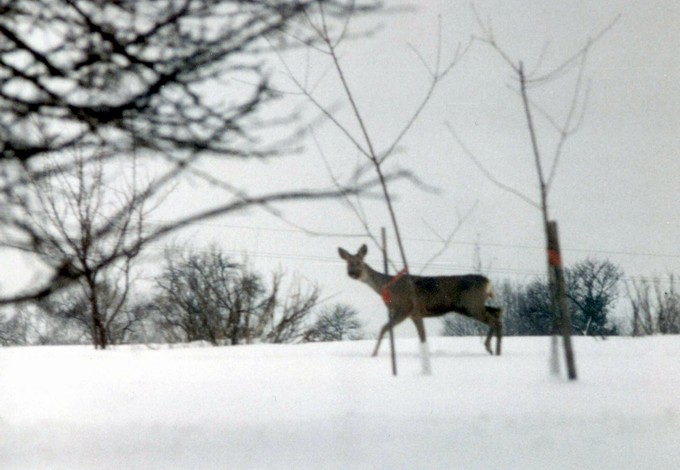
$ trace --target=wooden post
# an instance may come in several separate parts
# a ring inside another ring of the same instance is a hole
[[[393,330],[393,328],[389,328],[389,338],[391,355],[392,371],[393,375],[397,377],[397,370],[395,348]],[[384,273],[388,276],[388,260],[387,253],[386,234],[386,230],[384,226],[381,229],[382,242],[383,260]],[[392,315],[388,307],[388,320],[392,320]]]
[[[546,226],[547,236],[547,250],[550,279],[553,301],[553,339],[559,331],[563,339],[568,377],[571,380],[576,380],[577,376],[574,353],[571,341],[571,321],[567,302],[565,279],[560,250],[557,223],[554,221],[548,221]]]

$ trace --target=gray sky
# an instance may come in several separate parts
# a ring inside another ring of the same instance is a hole
[[[679,222],[680,132],[680,3],[670,0],[632,1],[503,1],[475,1],[480,17],[492,24],[496,40],[514,61],[523,60],[526,69],[547,72],[579,50],[592,37],[620,15],[618,22],[590,51],[583,76],[589,90],[583,123],[565,145],[550,196],[550,215],[558,221],[566,265],[590,257],[609,259],[623,268],[627,277],[680,274]],[[425,269],[428,274],[470,272],[477,242],[485,273],[494,279],[526,281],[545,272],[544,239],[539,211],[491,183],[464,153],[445,127],[447,122],[495,178],[537,200],[538,192],[529,138],[515,80],[509,67],[491,47],[476,42],[437,88],[431,102],[404,139],[391,162],[392,168],[408,168],[438,192],[427,192],[408,184],[393,185],[397,210],[412,271],[419,273],[426,261],[443,247],[438,237],[446,237],[458,224],[458,215],[470,214],[444,253]],[[346,42],[339,47],[343,68],[372,137],[380,150],[389,146],[419,104],[428,88],[428,74],[413,49],[432,65],[437,53],[439,15],[441,19],[441,58],[445,63],[459,45],[482,33],[468,1],[420,1],[414,11],[360,20],[357,27],[380,23],[380,31],[370,38]],[[278,268],[318,283],[332,302],[347,302],[359,308],[372,333],[386,317],[380,298],[364,286],[348,278],[336,249],[340,245],[354,252],[367,237],[312,236],[257,209],[243,214],[204,223],[176,236],[174,240],[213,243],[236,255],[243,253],[263,272]],[[312,141],[304,153],[269,163],[210,167],[255,194],[274,188],[330,185],[330,176]],[[362,235],[362,228],[354,215],[339,203],[283,205],[282,212],[287,221],[317,232]],[[298,78],[316,86],[315,96],[326,105],[341,104],[337,115],[353,132],[356,128],[340,95],[339,83],[323,58],[287,55],[286,60]],[[350,143],[328,123],[314,130],[324,153],[337,176],[348,175],[362,159]],[[557,119],[563,119],[569,109],[576,76],[576,70],[529,92],[533,100]],[[221,197],[197,182],[187,181],[156,217]],[[537,116],[540,149],[550,162],[558,138],[542,118]],[[383,203],[367,201],[364,206],[374,233],[389,223]],[[281,88],[295,90],[282,67],[275,62],[272,69]],[[378,269],[382,262],[375,247],[369,244],[368,262]],[[284,103],[294,109],[302,99],[290,95]],[[429,323],[428,332],[439,332],[439,323]]]
[[[559,223],[565,262],[574,263],[589,256],[614,261],[632,278],[680,273],[680,252],[678,248],[680,194],[677,183],[680,172],[680,60],[676,54],[680,47],[680,5],[671,1],[633,2],[628,1],[494,2],[475,2],[481,18],[491,23],[497,41],[510,57],[537,73],[551,71],[620,15],[618,22],[590,51],[583,76],[589,92],[582,124],[565,145],[550,196],[550,213]],[[416,272],[443,246],[437,239],[448,236],[462,215],[472,211],[442,256],[425,268],[427,273],[464,273],[472,268],[476,241],[486,273],[494,279],[528,280],[545,272],[544,240],[539,212],[518,198],[496,187],[475,166],[447,131],[447,121],[493,176],[537,200],[538,192],[528,133],[513,73],[494,50],[481,43],[475,43],[436,90],[433,99],[405,139],[391,164],[411,170],[439,192],[429,193],[405,184],[395,185],[396,207],[410,263]],[[415,11],[378,18],[382,28],[374,38],[344,43],[340,49],[343,68],[377,148],[387,148],[422,100],[428,86],[428,76],[414,49],[432,65],[436,61],[438,18],[441,14],[442,63],[481,30],[467,1],[421,2]],[[339,244],[354,252],[365,238],[311,237],[256,211],[243,218],[224,220],[215,239],[230,249],[247,251],[256,264],[275,264],[319,282],[332,300],[353,303],[374,326],[383,320],[384,312],[378,296],[347,277],[335,250]],[[274,185],[327,184],[330,177],[318,152],[312,144],[305,154],[255,169],[264,188]],[[363,231],[355,216],[337,203],[284,207],[286,219],[316,232],[359,234]],[[353,132],[357,129],[340,94],[339,85],[327,62],[314,56],[288,60],[298,79],[316,85],[315,96],[327,105],[344,103],[337,115]],[[570,106],[576,78],[576,69],[556,80],[530,90],[532,98],[556,119],[563,120]],[[315,131],[324,153],[337,175],[348,174],[361,159],[350,143],[328,123]],[[557,144],[556,135],[538,115],[539,145],[549,164]],[[365,202],[374,233],[389,223],[383,203]],[[382,264],[374,246],[367,259],[377,268]],[[277,77],[283,87],[294,90],[283,69]],[[362,19],[360,27],[374,23]]]

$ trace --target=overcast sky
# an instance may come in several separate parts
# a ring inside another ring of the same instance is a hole
[[[584,71],[584,86],[589,90],[581,127],[566,142],[550,195],[550,215],[558,221],[566,265],[591,257],[610,260],[623,268],[627,277],[680,275],[679,221],[680,139],[680,3],[672,0],[542,1],[502,1],[475,1],[480,17],[492,26],[496,40],[513,61],[522,61],[529,72],[545,73],[576,53],[587,41],[620,16],[615,25],[590,49]],[[538,189],[528,133],[513,71],[491,47],[476,41],[436,89],[434,96],[391,160],[392,168],[408,168],[437,192],[425,191],[408,184],[395,184],[396,208],[412,270],[418,273],[429,258],[443,247],[438,237],[446,237],[457,226],[459,216],[469,215],[443,254],[424,269],[429,274],[470,272],[477,245],[485,273],[495,280],[527,281],[545,273],[544,238],[539,210],[490,182],[452,138],[447,123],[495,178],[538,201]],[[371,37],[344,42],[340,47],[342,67],[377,148],[388,148],[422,100],[428,88],[428,74],[420,59],[434,65],[438,47],[438,27],[441,23],[441,62],[445,63],[460,45],[467,45],[472,35],[483,34],[468,1],[418,1],[412,11],[365,18],[352,25],[359,29],[380,25],[378,32]],[[203,223],[174,238],[216,244],[235,254],[245,253],[263,273],[278,267],[319,284],[332,302],[345,302],[358,307],[373,333],[386,314],[379,297],[366,287],[349,279],[337,254],[338,245],[355,252],[361,243],[369,243],[368,262],[378,269],[382,262],[353,213],[338,203],[282,205],[284,219],[315,232],[355,235],[314,237],[260,210]],[[306,152],[274,162],[214,168],[254,194],[274,188],[328,186],[331,180],[319,151],[309,139]],[[316,85],[315,96],[328,106],[337,105],[337,117],[355,130],[337,80],[322,57],[285,56],[297,78]],[[350,143],[328,123],[316,126],[315,135],[336,176],[348,175],[362,159]],[[575,70],[529,91],[533,100],[559,121],[568,113],[577,75]],[[164,211],[183,210],[218,197],[198,183],[189,181]],[[539,146],[550,165],[558,137],[538,114]],[[365,206],[374,233],[389,223],[383,203],[366,201]],[[287,90],[295,90],[283,67],[274,61],[271,66],[278,85]],[[283,102],[292,109],[300,105],[300,97],[290,96]],[[439,331],[439,324],[429,323],[430,332]]]
[[[474,3],[483,21],[492,26],[496,40],[513,61],[522,61],[535,76],[549,71],[574,54],[618,17],[614,26],[590,49],[584,71],[584,87],[588,92],[583,119],[578,131],[566,142],[550,195],[550,215],[558,221],[566,265],[590,257],[608,259],[622,267],[629,278],[680,274],[680,251],[678,247],[680,196],[680,55],[680,4],[673,1],[481,1]],[[408,168],[438,192],[424,191],[408,184],[395,185],[396,208],[410,263],[416,273],[443,246],[439,240],[456,228],[459,216],[469,215],[444,253],[424,269],[426,273],[463,273],[472,270],[477,244],[485,273],[492,278],[528,281],[545,272],[544,238],[539,210],[490,182],[452,138],[447,123],[495,178],[538,201],[538,189],[531,148],[515,77],[498,53],[477,41],[438,86],[429,105],[407,135],[392,162],[393,168]],[[340,50],[343,68],[376,146],[382,150],[391,144],[428,91],[428,75],[420,57],[434,67],[438,46],[438,26],[441,21],[441,60],[443,64],[474,35],[483,34],[468,1],[419,2],[413,11],[364,19],[353,24],[357,30],[380,24],[376,36],[343,43]],[[367,237],[312,237],[258,210],[195,228],[192,239],[205,238],[237,253],[245,252],[263,270],[278,266],[319,283],[332,300],[356,305],[374,329],[385,315],[378,295],[347,277],[336,246],[355,251],[362,242],[369,242],[368,262],[378,269],[382,261]],[[240,168],[234,176],[253,192],[281,187],[329,185],[330,177],[317,148],[310,141],[307,152],[275,163]],[[285,219],[315,232],[362,235],[363,230],[353,213],[337,203],[289,205],[282,208]],[[351,130],[357,130],[336,78],[324,57],[286,57],[297,78],[315,86],[314,95],[328,106],[341,104],[336,114]],[[348,175],[362,159],[350,143],[328,123],[316,127],[316,137],[336,176]],[[570,73],[530,90],[531,98],[557,120],[563,120],[570,107],[578,71],[573,68]],[[559,139],[539,114],[539,146],[549,166]],[[383,203],[365,202],[374,234],[389,221]],[[296,90],[282,66],[276,66],[276,80],[284,90]]]

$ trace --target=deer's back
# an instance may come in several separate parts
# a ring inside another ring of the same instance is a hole
[[[483,304],[486,297],[486,291],[489,281],[485,276],[473,274],[468,275],[448,276],[414,276],[413,279],[418,297],[428,312],[432,315],[441,315],[453,311],[465,314],[471,314],[465,311],[473,303],[479,302]]]

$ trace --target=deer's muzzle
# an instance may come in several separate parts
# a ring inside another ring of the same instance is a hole
[[[359,269],[354,269],[350,268],[349,270],[348,268],[348,276],[352,278],[353,279],[359,279],[361,275],[361,270]]]

